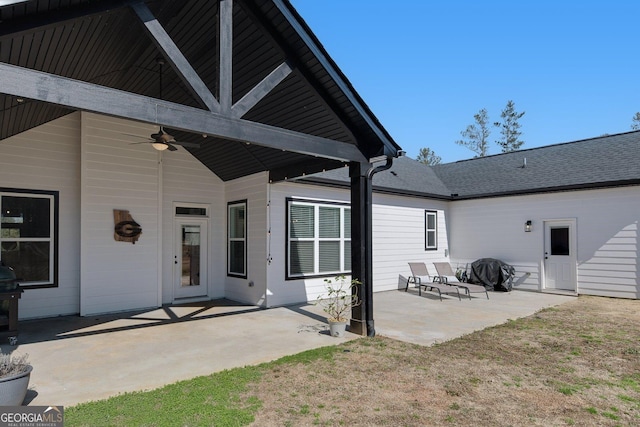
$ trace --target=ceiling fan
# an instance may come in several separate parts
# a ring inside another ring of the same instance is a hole
[[[176,145],[185,147],[196,148],[200,148],[200,144],[187,142],[182,142],[176,141],[174,137],[165,131],[161,125],[159,131],[160,132],[151,134],[146,141],[135,142],[130,144],[135,144],[148,143],[152,144],[153,148],[159,151],[163,151],[165,150],[172,151],[176,151],[177,149]],[[137,136],[136,134],[131,136]]]
[[[131,143],[132,144],[151,143],[154,149],[161,151],[167,150],[170,151],[176,151],[177,149],[176,145],[193,148],[200,148],[200,144],[194,143],[176,141],[175,138],[164,130],[163,126],[160,126],[159,132],[151,134],[146,141]],[[163,84],[162,80],[163,74],[163,66],[166,61],[162,58],[158,58],[156,61],[159,67],[159,99],[163,100],[162,94]],[[130,135],[134,136],[138,137],[135,135]]]

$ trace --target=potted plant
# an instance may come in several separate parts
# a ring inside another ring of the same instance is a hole
[[[343,337],[348,320],[348,315],[352,307],[360,305],[362,301],[358,298],[356,286],[362,283],[355,279],[349,280],[343,275],[339,275],[332,279],[325,279],[326,294],[320,295],[317,300],[317,304],[321,305],[324,312],[328,314],[327,318],[330,328],[330,335],[336,337]]]
[[[22,405],[27,392],[32,366],[27,362],[28,354],[14,356],[0,352],[0,406],[15,406]]]

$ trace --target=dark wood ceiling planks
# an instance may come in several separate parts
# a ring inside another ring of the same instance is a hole
[[[280,3],[280,8],[270,0],[235,0],[233,11],[233,103],[237,101],[286,60],[292,64],[293,72],[245,114],[242,119],[355,145],[368,157],[382,153],[390,146],[398,148],[356,93],[356,102],[361,103],[360,111],[326,70],[336,65],[315,56],[281,11],[283,6],[306,26],[287,2]],[[155,98],[161,97],[158,60],[162,55],[146,32],[141,22],[125,1],[107,0],[33,0],[28,2],[0,8],[0,62],[6,63]],[[154,0],[145,3],[214,96],[219,96],[218,2],[203,0],[170,1]],[[212,137],[205,140],[199,134],[175,131],[176,137],[201,144],[201,148],[188,150],[222,179],[229,180],[257,172],[278,169],[278,175],[291,177],[301,173],[311,173],[340,163],[275,149]],[[28,99],[21,103],[13,96],[0,94],[0,140],[45,123],[72,111],[67,108]],[[162,96],[164,100],[196,108],[205,108],[186,86],[169,64],[163,66]],[[369,116],[366,121],[362,116],[362,107]]]

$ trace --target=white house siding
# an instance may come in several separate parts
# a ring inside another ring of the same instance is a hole
[[[246,200],[247,206],[246,222],[247,226],[247,278],[226,277],[225,286],[225,294],[228,299],[258,305],[266,305],[267,279],[267,217],[268,177],[267,173],[258,173],[252,175],[227,182],[225,186],[226,200],[224,207],[225,211],[223,231],[225,240],[227,235],[226,203]],[[224,262],[224,272],[226,276],[226,257],[222,258]],[[226,255],[226,240],[225,241],[225,251]]]
[[[158,259],[160,235],[159,212],[159,153],[146,144],[130,145],[134,138],[124,133],[144,136],[150,134],[156,128],[123,120],[82,112],[81,225],[81,276],[80,315],[86,315],[158,306],[160,302],[160,288]],[[142,234],[136,244],[114,241],[114,209],[128,210],[135,221],[142,226]]]
[[[58,286],[54,288],[34,289],[26,289],[19,302],[19,317],[23,319],[78,313],[79,308],[80,258],[80,219],[79,200],[80,192],[79,175],[80,153],[80,113],[74,113],[4,140],[0,142],[0,187],[34,190],[59,191],[59,199]]]
[[[374,193],[373,204],[373,255],[374,291],[391,290],[406,286],[406,278],[410,275],[409,262],[424,262],[432,275],[437,274],[432,263],[446,261],[445,252],[448,252],[447,213],[448,206],[447,202],[418,198],[380,194]],[[437,249],[425,250],[425,210],[437,211]]]
[[[638,222],[640,218],[640,186],[627,187],[554,193],[535,195],[459,201],[452,203],[450,210],[450,235],[451,257],[455,264],[463,265],[479,258],[489,257],[503,260],[516,268],[516,279],[524,280],[519,288],[535,290],[543,289],[542,273],[544,250],[544,220],[574,219],[576,223],[577,247],[577,292],[583,294],[629,298],[640,298],[640,281],[638,271]],[[524,222],[532,219],[533,231],[524,233]]]
[[[313,185],[298,184],[289,182],[281,182],[270,185],[270,193],[269,226],[271,230],[269,244],[271,261],[267,268],[268,276],[268,295],[267,302],[268,306],[279,306],[309,301],[315,301],[319,295],[324,294],[324,278],[314,278],[290,280],[286,280],[286,272],[287,262],[286,257],[287,237],[286,233],[287,227],[287,198],[301,198],[309,200],[342,202],[350,203],[350,194],[348,190],[338,189]]]
[[[447,228],[445,218],[446,202],[374,193],[372,210],[373,232],[373,262],[374,292],[397,289],[403,285],[410,272],[408,265],[409,261],[428,262],[445,260],[444,253],[447,247]],[[314,278],[295,280],[286,280],[286,222],[287,214],[286,198],[293,197],[322,201],[333,201],[350,203],[350,190],[295,183],[278,183],[272,185],[270,190],[271,262],[268,268],[268,306],[276,306],[314,300],[324,293],[324,278]],[[438,210],[438,249],[431,251],[425,251],[425,210]]]
[[[175,204],[202,204],[207,206],[209,210],[208,237],[207,288],[207,295],[212,298],[221,298],[225,296],[224,289],[226,270],[225,262],[226,258],[225,230],[226,224],[226,208],[224,183],[213,173],[184,149],[180,148],[176,151],[163,153],[162,160],[162,188],[163,200],[162,221],[163,225],[162,252],[162,303],[170,303],[174,301],[175,282],[174,261],[175,250],[177,243],[175,239],[174,208]]]

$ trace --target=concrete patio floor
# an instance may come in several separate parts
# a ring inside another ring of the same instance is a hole
[[[268,309],[222,301],[210,301],[129,313],[89,317],[72,316],[20,322],[18,345],[11,346],[5,341],[1,346],[3,352],[27,353],[34,367],[25,404],[70,406],[82,402],[101,399],[124,392],[157,388],[170,383],[231,368],[257,364],[318,347],[336,344],[359,337],[348,332],[344,338],[330,337],[321,307],[306,304]],[[444,296],[442,302],[432,293],[423,293],[420,297],[414,288],[407,291],[391,291],[374,294],[374,317],[376,334],[421,345],[431,345],[516,318],[528,316],[544,308],[564,303],[576,297],[520,291],[505,293],[490,292],[490,300],[477,294],[470,300]]]

